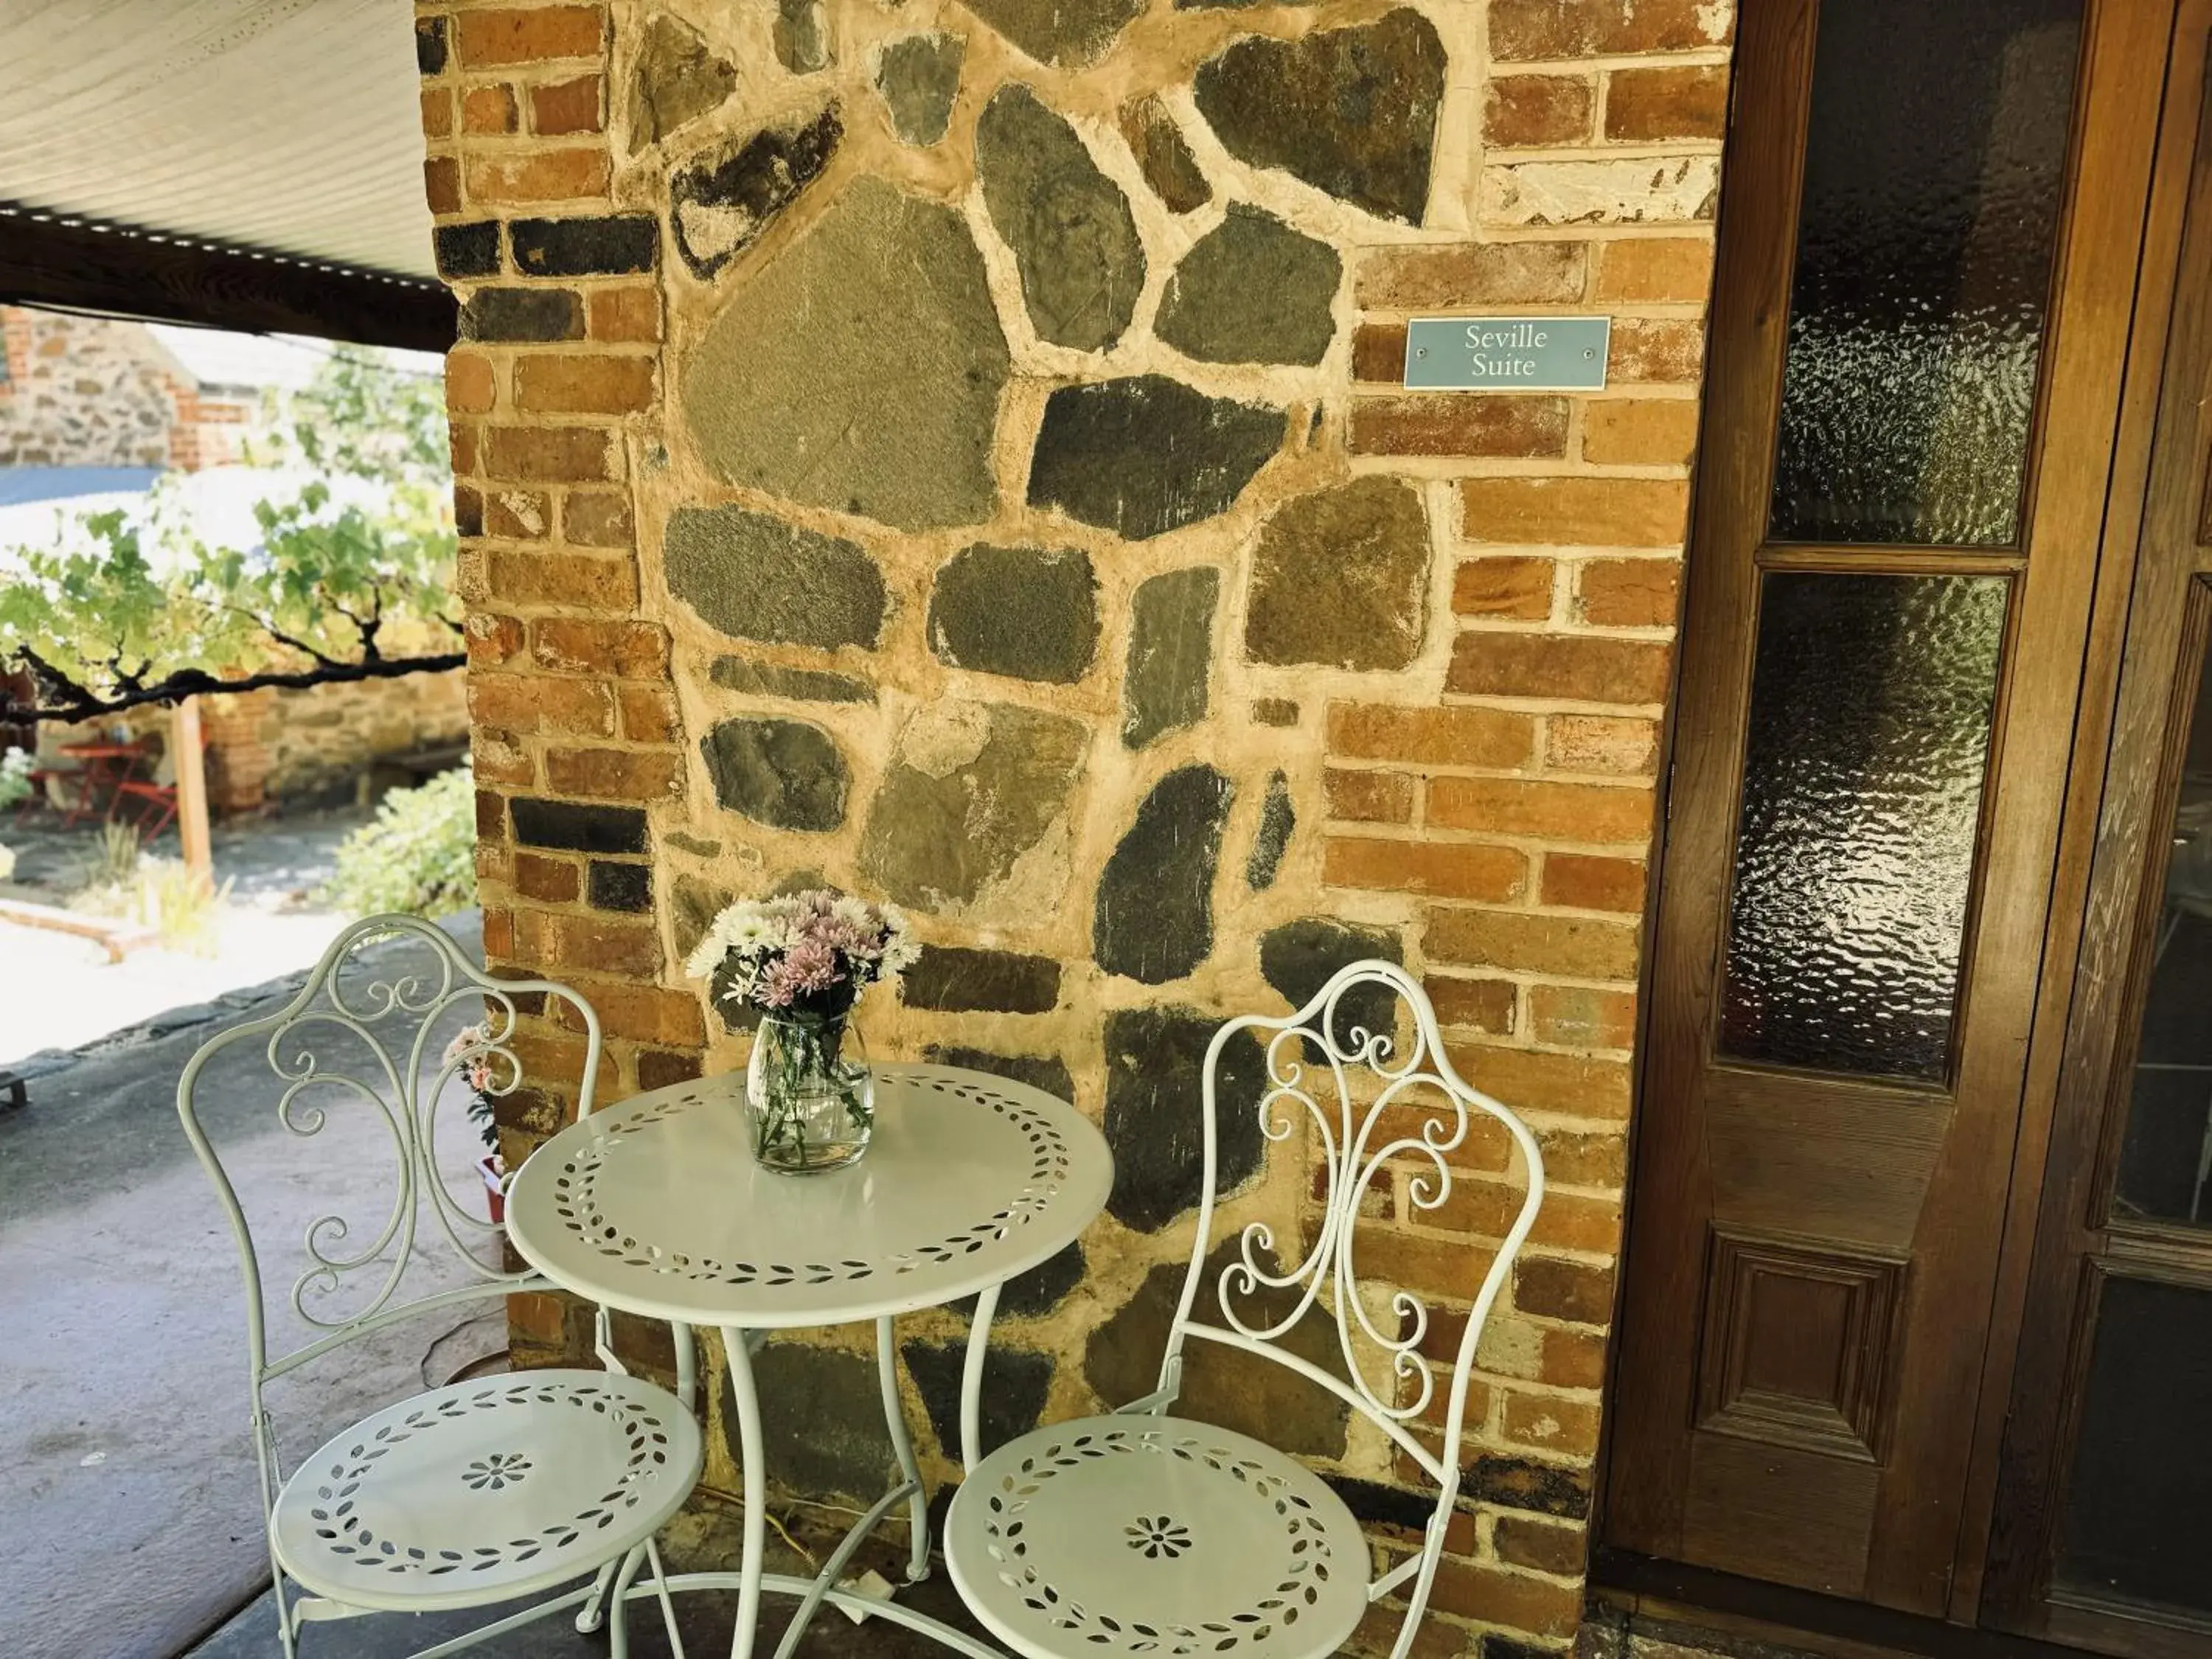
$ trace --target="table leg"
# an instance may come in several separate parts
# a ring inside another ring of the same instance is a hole
[[[879,1382],[887,1428],[893,1442],[904,1484],[913,1488],[908,1497],[911,1544],[906,1577],[908,1583],[920,1583],[929,1575],[930,1540],[926,1492],[905,1417],[898,1385],[893,1319],[886,1315],[877,1321]]]
[[[738,1419],[743,1501],[739,1601],[731,1650],[732,1659],[751,1659],[758,1623],[763,1568],[766,1521],[765,1452],[748,1334],[739,1327],[723,1327],[721,1332]]]
[[[972,1320],[963,1364],[960,1407],[961,1455],[964,1472],[972,1474],[982,1455],[980,1442],[980,1411],[982,1374],[988,1352],[989,1330],[995,1314],[1001,1287],[994,1284],[980,1294]]]

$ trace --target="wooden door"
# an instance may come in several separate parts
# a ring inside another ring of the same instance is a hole
[[[1766,0],[1742,8],[1646,1041],[1603,1529],[1613,1548],[1930,1614],[1944,1611],[1960,1528],[2113,438],[2171,9],[2163,0]]]
[[[2010,1392],[1982,1613],[1987,1623],[2119,1654],[2203,1656],[2212,1644],[2212,90],[2207,84],[2212,0],[2185,0],[2166,116],[2189,188],[2119,679],[2035,1244],[2030,1294]]]

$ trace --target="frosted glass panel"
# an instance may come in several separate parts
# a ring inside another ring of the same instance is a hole
[[[1762,1062],[1937,1082],[1946,1073],[2007,601],[2006,578],[1779,573],[1764,578],[1727,948],[1720,1046],[1724,1054]]]
[[[2212,1226],[2212,1020],[2206,1016],[2212,1005],[2212,653],[2199,664],[2176,807],[2167,825],[2167,865],[2130,1091],[2127,1124],[2116,1174],[2115,1211],[2123,1216]]]
[[[2000,546],[2015,542],[2069,122],[2081,0],[1852,0],[1820,8],[1770,529],[1776,540]]]

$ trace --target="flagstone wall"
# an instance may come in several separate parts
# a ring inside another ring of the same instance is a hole
[[[1620,1215],[1639,934],[1698,389],[1732,15],[1728,0],[1339,0],[1237,7],[1129,0],[743,0],[524,6],[420,3],[427,185],[465,337],[449,361],[489,954],[580,985],[612,1033],[603,1088],[616,1096],[738,1065],[746,1041],[681,971],[705,921],[727,898],[823,878],[908,908],[929,949],[862,1022],[872,1052],[994,1068],[1069,1097],[1104,1127],[1120,1167],[1108,1217],[1009,1295],[985,1420],[1000,1435],[1148,1391],[1198,1198],[1194,1073],[1225,1012],[1287,1009],[1354,957],[1394,957],[1425,978],[1467,1076],[1527,1113],[1545,1143],[1553,1195],[1482,1348],[1466,1483],[1422,1654],[1558,1650],[1577,1627]],[[759,1362],[781,1488],[798,1498],[873,1490],[888,1465],[861,1330],[769,1345]],[[1407,393],[1399,385],[1409,315],[1610,313],[1609,386],[1601,393]],[[1413,1544],[1421,1511],[1382,1437],[1293,1379],[1205,1357],[1192,1366],[1185,1406],[1293,1448],[1328,1468],[1386,1554]],[[1514,1195],[1502,1147],[1481,1140],[1443,1207],[1416,1212],[1403,1173],[1367,1196],[1361,1266],[1438,1305],[1430,1344],[1446,1355]],[[1239,1115],[1224,1132],[1225,1218],[1296,1236],[1312,1204],[1308,1151]],[[961,1316],[918,1316],[902,1352],[933,1476],[949,1475]],[[532,1056],[556,1083],[506,1125],[510,1159],[555,1127],[583,1052],[573,1032],[538,1030]],[[526,1359],[576,1349],[577,1310],[549,1298],[514,1310]],[[718,1418],[708,1485],[736,1480]]]

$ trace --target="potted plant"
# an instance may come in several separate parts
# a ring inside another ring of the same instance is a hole
[[[686,966],[693,976],[708,980],[722,1000],[749,1003],[762,1012],[742,1097],[749,1148],[762,1167],[783,1174],[815,1174],[849,1165],[865,1155],[873,1131],[873,1083],[848,1022],[860,995],[870,984],[897,976],[919,954],[904,916],[894,908],[872,904],[828,888],[778,898],[737,902],[720,912]]]
[[[499,1146],[494,1103],[496,1093],[493,1050],[489,1026],[480,1023],[464,1026],[448,1044],[442,1057],[470,1092],[465,1111],[470,1122],[477,1130],[485,1150],[473,1163],[487,1189],[489,1221],[503,1224],[506,1173]]]

